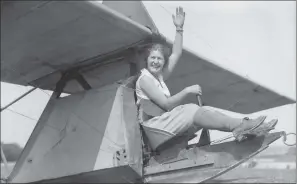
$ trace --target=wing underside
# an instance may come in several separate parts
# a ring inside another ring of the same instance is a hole
[[[95,1],[85,1],[81,2],[75,1],[22,1],[3,2],[1,21],[1,81],[11,83],[22,85],[34,85],[43,88],[52,89],[53,85],[61,78],[59,72],[74,66],[80,66],[92,63],[96,63],[100,62],[100,58],[113,52],[123,50],[129,46],[136,44],[147,38],[150,34],[149,30],[143,26]],[[45,80],[42,80],[42,85],[35,81],[43,78],[47,76]]]
[[[91,86],[95,88],[113,83],[129,76],[130,72],[127,52],[128,48],[145,44],[151,36],[151,31],[144,26],[149,26],[153,30],[157,30],[154,23],[143,5],[136,1],[129,1],[129,6],[124,6],[111,2],[105,2],[106,6],[94,1],[73,2],[63,1],[11,1],[3,2],[1,21],[1,81],[15,84],[36,86],[42,89],[55,90],[56,83],[60,80],[63,71],[72,67],[83,68],[80,72]],[[211,62],[198,56],[185,48],[181,60],[171,79],[167,81],[169,87],[173,94],[187,86],[199,83],[202,87],[204,93],[202,97],[204,104],[241,113],[250,113],[291,103],[295,101],[270,90]],[[63,91],[67,93],[75,93],[84,90],[77,81],[69,81]],[[195,97],[186,99],[186,103],[195,101]],[[144,66],[144,60],[138,60],[139,66]],[[167,40],[170,47],[173,43]],[[133,7],[133,11],[127,11]]]

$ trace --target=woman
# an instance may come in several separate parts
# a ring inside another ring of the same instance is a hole
[[[142,69],[141,73],[136,83],[136,92],[140,124],[154,128],[161,129],[176,135],[181,134],[190,129],[196,131],[202,128],[224,131],[233,133],[237,141],[241,141],[245,138],[244,134],[248,131],[251,131],[259,127],[269,130],[273,129],[277,122],[277,120],[273,120],[268,123],[263,123],[266,117],[262,116],[254,120],[246,118],[240,119],[230,117],[212,109],[209,107],[199,107],[198,105],[192,104],[181,105],[181,101],[189,95],[202,95],[202,91],[200,85],[195,85],[187,87],[175,95],[171,96],[169,90],[164,82],[170,75],[174,69],[182,53],[183,27],[185,16],[184,10],[180,7],[176,9],[176,16],[173,15],[173,21],[176,28],[176,34],[173,46],[172,53],[169,58],[165,48],[162,44],[154,44],[148,51],[148,55],[146,61],[146,68]],[[155,104],[154,112],[151,111],[151,108],[147,108],[148,104]]]

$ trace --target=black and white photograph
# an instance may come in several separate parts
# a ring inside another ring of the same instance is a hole
[[[131,1],[96,0],[53,1],[1,0],[1,183],[296,183],[296,1]]]

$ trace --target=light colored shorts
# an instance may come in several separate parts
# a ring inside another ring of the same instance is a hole
[[[142,124],[149,127],[164,130],[168,132],[172,133],[176,135],[181,134],[185,132],[190,130],[191,132],[193,131],[194,133],[201,129],[201,128],[196,126],[194,123],[194,116],[197,111],[200,107],[198,105],[194,104],[184,104],[186,105],[181,105],[176,107],[170,111],[166,112],[159,116],[157,116],[143,122]]]

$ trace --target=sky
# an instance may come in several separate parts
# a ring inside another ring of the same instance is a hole
[[[146,7],[161,33],[173,41],[175,32],[171,16],[175,11],[175,6],[183,6],[186,13],[186,19],[184,29],[184,46],[200,56],[204,57],[213,62],[243,76],[247,76],[251,80],[292,99],[296,100],[296,1],[290,1],[212,1],[195,1],[183,2],[179,1],[155,2],[143,1]],[[16,142],[21,146],[25,145],[49,98],[51,91],[42,91],[38,89],[33,92],[12,106],[7,110],[1,111],[1,142],[8,143]],[[291,132],[296,132],[296,104],[291,104],[251,114],[250,116],[254,117],[261,114],[269,115],[269,119],[278,118],[279,122],[276,129]],[[31,88],[27,87],[9,84],[1,82],[1,108]],[[226,133],[215,131],[211,131],[212,139],[216,139],[226,135]],[[241,117],[244,116],[240,114],[225,112],[233,116]],[[282,145],[281,141],[277,141],[274,145]]]

